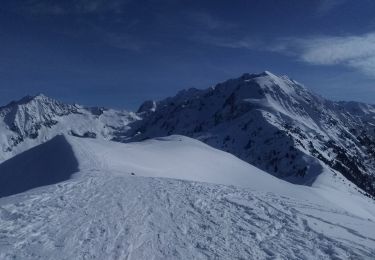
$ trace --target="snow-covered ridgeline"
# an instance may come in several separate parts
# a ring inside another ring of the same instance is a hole
[[[14,101],[5,106],[0,107],[0,162],[46,141],[59,134],[67,134],[84,137],[111,139],[115,136],[117,132],[125,132],[129,122],[139,119],[135,113],[110,109],[98,108],[88,108],[78,105],[73,105],[65,104],[40,94],[35,96],[28,96],[18,101]]]
[[[175,134],[181,134],[201,140],[214,147],[227,151],[252,164],[278,177],[297,183],[311,185],[318,175],[321,161],[335,173],[342,174],[359,187],[375,196],[375,106],[353,102],[333,102],[311,92],[297,82],[285,76],[280,77],[268,72],[258,74],[245,74],[239,78],[231,79],[206,90],[191,89],[182,91],[175,96],[155,103],[150,111],[145,110],[146,106],[141,106],[140,114],[143,120],[132,123],[132,130],[119,140],[126,141],[141,140],[154,137]]]
[[[204,90],[190,89],[181,91],[175,96],[157,102],[153,101],[146,101],[136,113],[98,108],[87,108],[77,105],[67,105],[42,95],[27,97],[0,108],[0,162],[54,137],[58,134],[67,134],[85,137],[128,142],[175,134],[185,135],[202,141],[216,148],[229,152],[275,176],[295,183],[311,185],[322,171],[321,162],[332,170],[332,174],[342,174],[360,188],[373,195],[375,194],[375,118],[375,106],[354,102],[333,102],[316,95],[297,82],[285,76],[277,76],[269,72],[258,74],[245,74],[238,78],[229,80]]]

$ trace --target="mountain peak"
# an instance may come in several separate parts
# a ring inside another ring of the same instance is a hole
[[[263,71],[263,72],[258,75],[260,76],[266,76],[279,77],[277,75],[267,70]]]
[[[40,103],[60,103],[60,102],[41,93],[40,93],[36,95],[27,95],[22,98],[18,100],[14,100],[9,103],[6,105],[0,108],[10,108],[19,105],[23,105],[28,104],[34,101]]]
[[[58,102],[58,101],[52,98],[47,96],[42,93],[39,93],[35,95],[28,95],[21,99],[18,103],[28,103],[32,101],[45,102]]]
[[[246,73],[242,74],[241,79],[248,80],[257,78],[264,77],[268,76],[277,77],[276,75],[266,70],[267,71],[265,71],[258,73]]]
[[[39,93],[35,95],[34,94],[33,99],[49,99],[51,98],[47,96],[42,93]]]
[[[36,96],[28,95],[16,101],[11,102],[5,106],[0,108],[0,116],[4,118],[4,121],[10,130],[19,134],[22,138],[27,137],[36,137],[41,126],[50,126],[57,123],[56,122],[55,118],[61,116],[76,113],[77,109],[74,105],[68,105],[46,96],[43,94],[37,94]]]

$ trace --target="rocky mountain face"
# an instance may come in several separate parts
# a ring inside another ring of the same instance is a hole
[[[98,108],[86,108],[76,105],[67,105],[41,95],[25,98],[0,108],[0,161],[48,139],[59,133],[66,133],[80,137],[103,138],[121,142],[128,142],[175,134],[184,135],[198,139],[214,147],[229,152],[271,174],[294,183],[309,185],[314,181],[324,165],[332,169],[332,174],[342,174],[359,188],[374,196],[375,192],[375,106],[354,102],[334,102],[323,98],[311,92],[297,82],[285,76],[276,76],[269,72],[258,74],[245,74],[238,78],[229,80],[205,90],[193,89],[183,90],[175,96],[156,102],[147,100],[136,113]]]
[[[143,119],[134,123],[130,132],[118,140],[123,141],[143,140],[152,137],[179,134],[196,138],[214,147],[227,151],[252,164],[278,177],[296,183],[309,185],[314,181],[320,171],[322,163],[331,168],[334,174],[340,173],[368,193],[375,195],[375,106],[352,102],[334,102],[323,98],[309,91],[299,83],[285,76],[279,77],[269,72],[258,74],[245,74],[236,79],[231,79],[206,90],[191,89],[182,91],[175,96],[155,103],[149,101],[142,106],[138,112]]]
[[[93,138],[98,137],[109,139],[113,138],[118,132],[122,133],[127,130],[127,126],[129,122],[139,119],[134,113],[101,108],[87,108],[77,105],[65,104],[40,94],[36,96],[27,96],[18,101],[14,101],[0,108],[0,162],[43,142],[50,139],[59,134],[69,134],[82,137],[89,137]]]
[[[0,117],[3,118],[5,126],[17,135],[10,137],[12,145],[16,145],[21,142],[25,138],[30,138],[35,139],[38,135],[38,131],[43,127],[50,127],[57,124],[56,117],[59,117],[73,113],[78,113],[78,109],[76,106],[64,104],[43,95],[34,96],[27,96],[18,101],[14,101],[3,107],[0,107]]]

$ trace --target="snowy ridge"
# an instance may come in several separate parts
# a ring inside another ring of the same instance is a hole
[[[117,140],[130,141],[174,134],[181,134],[198,139],[214,147],[227,151],[252,164],[276,176],[294,183],[311,185],[322,170],[320,166],[322,163],[330,168],[333,174],[342,174],[361,189],[375,196],[375,106],[353,102],[335,102],[327,100],[309,91],[299,83],[284,76],[280,77],[268,72],[258,74],[245,74],[239,78],[226,81],[206,90],[191,89],[179,92],[176,96],[157,102],[149,112],[144,113],[146,106],[142,106],[143,120],[132,123],[131,130]]]
[[[375,196],[375,106],[354,102],[335,102],[327,100],[313,93],[297,82],[285,76],[277,76],[267,71],[259,74],[245,74],[238,78],[229,80],[204,90],[194,89],[182,90],[177,95],[158,102],[148,100],[138,109],[137,113],[100,108],[88,108],[77,105],[67,105],[42,95],[29,96],[0,108],[0,162],[46,141],[59,134],[67,134],[83,137],[128,142],[175,134],[185,135],[202,141],[216,148],[226,151],[275,176],[294,183],[312,185],[323,171],[324,165],[331,169],[333,175],[340,173],[362,190]]]
[[[159,102],[147,101],[136,113],[64,104],[44,96],[28,97],[0,108],[0,228],[0,259],[266,259],[372,259],[375,254],[375,202],[352,185],[349,173],[335,168],[331,161],[345,164],[352,163],[348,158],[357,152],[365,166],[353,176],[371,176],[372,159],[371,146],[374,108],[370,105],[349,102],[339,103],[328,101],[311,93],[291,79],[266,72],[261,74],[246,74],[240,78],[231,80],[206,90],[191,89],[179,92],[176,96]],[[368,132],[358,137],[354,132],[359,130]],[[327,147],[327,140],[335,142]],[[348,130],[351,136],[343,135]]]
[[[332,187],[324,186],[308,187],[289,183],[273,177],[227,153],[215,149],[196,140],[181,136],[173,136],[136,143],[123,144],[101,139],[83,138],[64,135],[36,147],[27,156],[42,155],[46,160],[53,156],[50,149],[72,154],[76,158],[69,163],[63,163],[69,172],[78,165],[78,169],[67,180],[36,187],[32,190],[0,198],[0,259],[85,259],[89,258],[112,259],[264,259],[268,258],[291,259],[371,259],[375,252],[375,206],[373,201],[339,183]],[[34,160],[34,169],[44,172],[44,177],[54,173],[40,161]],[[21,154],[9,160],[16,160],[12,169],[22,169],[24,161]],[[348,196],[338,204],[330,200],[336,193],[340,196]],[[239,184],[243,187],[228,186],[228,184]],[[20,170],[26,176],[31,170],[27,172]]]

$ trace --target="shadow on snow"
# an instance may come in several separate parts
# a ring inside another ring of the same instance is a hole
[[[26,151],[0,164],[0,198],[23,192],[30,189],[53,184],[69,179],[73,173],[79,172],[78,162],[70,145],[67,141],[64,136],[60,135],[55,137],[47,142]]]

